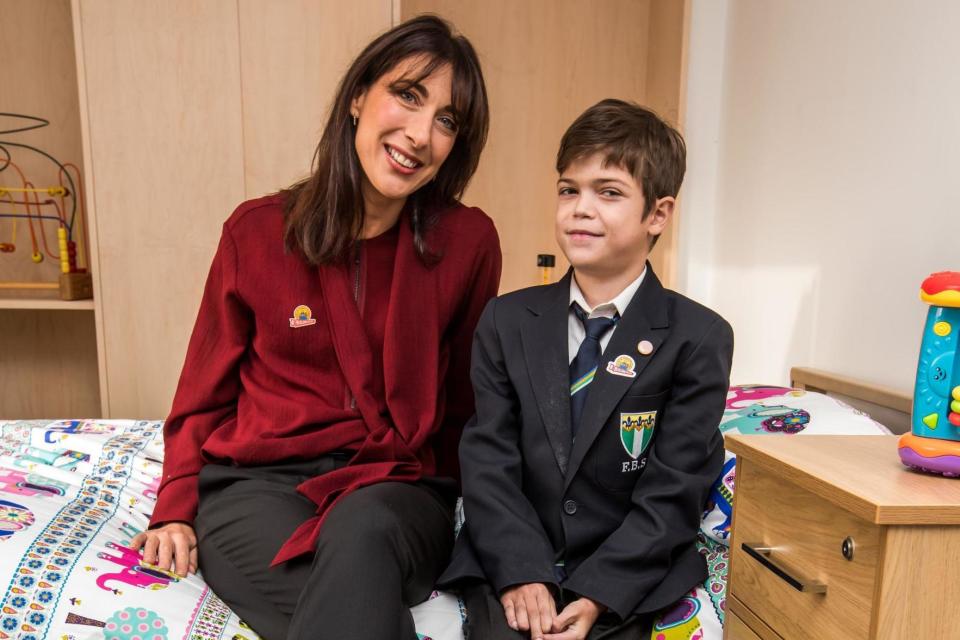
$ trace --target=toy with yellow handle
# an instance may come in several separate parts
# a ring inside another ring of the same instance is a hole
[[[931,305],[926,320],[921,347],[915,388],[910,433],[904,434],[899,440],[899,454],[903,464],[920,470],[952,477],[960,476],[960,347],[960,272],[939,272],[928,277],[921,286],[921,299]]]
[[[555,256],[551,254],[538,254],[537,259],[537,265],[540,270],[540,284],[544,285],[552,283],[552,277],[553,269],[555,266]]]

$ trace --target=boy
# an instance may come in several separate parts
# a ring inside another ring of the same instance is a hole
[[[731,326],[714,312],[660,286],[646,258],[670,220],[686,165],[682,136],[650,111],[620,100],[604,100],[584,112],[564,134],[556,160],[559,174],[556,238],[573,269],[558,283],[514,292],[489,302],[476,330],[471,374],[477,403],[476,415],[463,434],[460,451],[466,522],[440,585],[459,587],[465,596],[471,640],[639,638],[648,633],[654,613],[679,599],[707,576],[694,542],[709,487],[722,469],[723,445],[718,427],[726,398],[733,345]]]

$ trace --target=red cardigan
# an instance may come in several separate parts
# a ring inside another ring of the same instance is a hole
[[[172,408],[164,428],[165,462],[152,523],[195,520],[198,500],[197,475],[206,462],[256,466],[286,460],[309,459],[338,449],[358,450],[347,466],[304,482],[297,490],[318,504],[317,516],[302,525],[279,551],[274,564],[313,550],[323,517],[340,498],[357,488],[385,481],[412,481],[432,474],[458,477],[457,446],[462,426],[473,412],[474,402],[468,374],[472,335],[483,306],[497,292],[501,266],[499,240],[493,223],[481,210],[458,205],[441,213],[427,235],[428,246],[443,255],[438,263],[426,266],[416,254],[407,216],[400,219],[393,278],[387,308],[383,353],[383,385],[375,384],[370,346],[354,296],[354,284],[347,264],[310,267],[298,253],[284,250],[283,215],[278,195],[243,203],[224,224],[221,240],[209,275]]]

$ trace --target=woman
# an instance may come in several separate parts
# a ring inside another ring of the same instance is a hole
[[[199,567],[212,587],[253,629],[266,638],[416,638],[408,607],[427,598],[452,548],[452,511],[457,492],[456,441],[474,406],[468,375],[471,337],[482,307],[497,291],[501,259],[497,234],[488,216],[457,202],[476,168],[488,129],[487,98],[479,63],[470,43],[437,17],[419,17],[400,25],[368,44],[342,79],[308,179],[281,193],[242,204],[226,222],[208,280],[165,434],[164,473],[150,529],[136,537],[134,547],[144,546],[144,560],[185,574]]]

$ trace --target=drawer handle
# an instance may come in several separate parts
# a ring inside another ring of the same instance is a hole
[[[770,557],[773,549],[769,547],[762,546],[761,543],[741,543],[741,549],[798,591],[809,593],[824,594],[827,590],[827,585],[817,581],[799,579],[791,575],[772,561]]]

